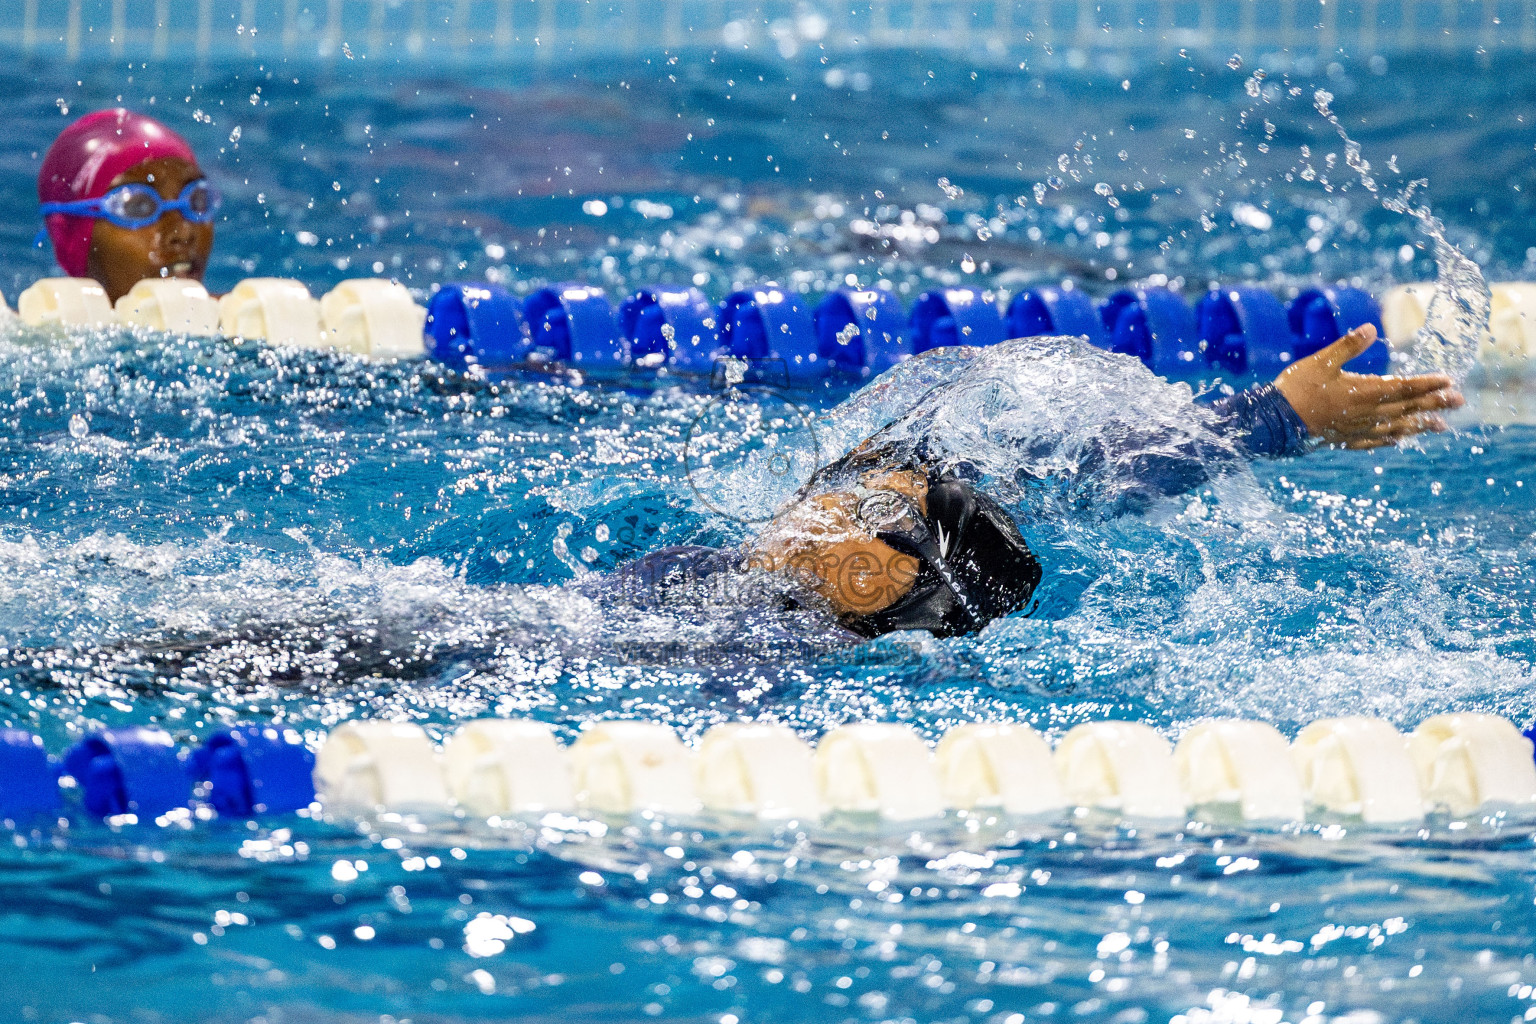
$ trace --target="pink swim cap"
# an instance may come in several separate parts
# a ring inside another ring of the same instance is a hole
[[[46,154],[40,170],[38,186],[40,202],[66,202],[103,196],[117,175],[145,161],[174,156],[196,164],[196,159],[189,145],[177,133],[151,118],[119,108],[94,112],[77,119],[59,135]],[[71,277],[85,276],[94,218],[54,213],[47,216],[45,223],[60,267]]]

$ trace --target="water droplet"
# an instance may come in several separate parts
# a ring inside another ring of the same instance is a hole
[[[1109,197],[1113,195],[1114,190],[1112,186],[1101,181],[1094,186],[1094,191],[1099,195],[1105,197]]]
[[[69,435],[77,440],[85,438],[89,433],[89,426],[86,418],[82,415],[77,413],[71,416],[68,426]]]
[[[1237,54],[1233,54],[1226,63],[1229,68],[1233,70],[1238,70],[1242,68],[1243,64],[1241,56]]]
[[[1061,190],[1064,184],[1063,179],[1056,175],[1052,175],[1047,178],[1046,184],[1053,190]]]

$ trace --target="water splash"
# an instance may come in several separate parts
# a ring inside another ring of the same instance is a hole
[[[1359,144],[1349,136],[1331,107],[1334,96],[1321,88],[1314,93],[1314,108],[1331,124],[1345,144],[1345,160],[1360,182],[1387,211],[1412,217],[1432,242],[1437,268],[1434,293],[1423,325],[1417,332],[1404,361],[1407,372],[1443,372],[1462,382],[1475,364],[1480,341],[1488,331],[1492,295],[1477,264],[1446,239],[1444,223],[1432,214],[1427,204],[1414,202],[1415,190],[1427,183],[1421,179],[1409,183],[1399,195],[1383,195]]]
[[[1028,518],[1041,519],[1042,502],[1060,515],[1087,508],[1118,512],[1154,496],[1140,467],[1148,460],[1187,461],[1191,469],[1214,477],[1235,462],[1234,449],[1209,429],[1209,421],[1187,385],[1156,378],[1136,359],[1100,350],[1075,337],[1020,338],[991,347],[938,350],[909,361],[830,414],[822,436],[835,439],[846,449],[868,437],[901,453],[946,463],[963,462],[988,480],[987,491]]]

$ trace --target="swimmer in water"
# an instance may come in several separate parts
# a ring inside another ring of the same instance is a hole
[[[737,549],[673,546],[624,564],[604,578],[579,587],[594,596],[639,605],[674,602],[672,595],[716,591],[722,581],[768,576],[785,584],[763,597],[793,611],[822,608],[855,640],[913,628],[948,637],[976,632],[993,620],[1028,608],[1043,571],[1013,519],[998,502],[975,487],[976,469],[937,451],[922,428],[946,403],[949,381],[934,388],[894,422],[818,473],[759,534]],[[1376,330],[1367,324],[1283,371],[1272,385],[1257,386],[1216,402],[1205,423],[1217,438],[1156,427],[1107,433],[1079,458],[1076,472],[1109,471],[1122,499],[1112,511],[1131,511],[1161,496],[1185,493],[1208,482],[1236,459],[1301,456],[1316,443],[1355,450],[1386,446],[1420,433],[1447,429],[1443,413],[1464,403],[1452,379],[1443,373],[1396,377],[1353,374],[1342,367],[1374,343]],[[734,600],[749,588],[727,590]],[[989,350],[970,349],[971,359]]]
[[[143,278],[178,277],[202,281],[211,252],[218,201],[186,140],[156,120],[120,108],[95,112],[81,117],[62,132],[45,155],[39,175],[41,210],[58,264],[68,276],[95,278],[113,303]]]

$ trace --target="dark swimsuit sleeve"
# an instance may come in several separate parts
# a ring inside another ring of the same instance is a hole
[[[1177,436],[1166,430],[1129,428],[1095,441],[1084,449],[1077,471],[1085,478],[1097,478],[1091,486],[1094,499],[1111,515],[1145,511],[1156,499],[1191,492],[1242,461],[1262,457],[1275,458],[1302,455],[1308,448],[1307,428],[1285,398],[1271,385],[1261,385],[1221,399],[1210,405],[1209,428],[1227,444],[1217,444],[1209,436]]]
[[[573,588],[591,598],[642,607],[663,606],[669,596],[699,584],[722,572],[736,569],[740,553],[704,546],[684,545],[664,548],[621,564],[609,573],[593,574],[573,582]]]
[[[1215,402],[1212,407],[1217,417],[1215,427],[1217,432],[1242,447],[1250,456],[1276,458],[1297,456],[1306,453],[1309,436],[1306,426],[1286,398],[1273,385],[1267,384],[1248,389]]]

